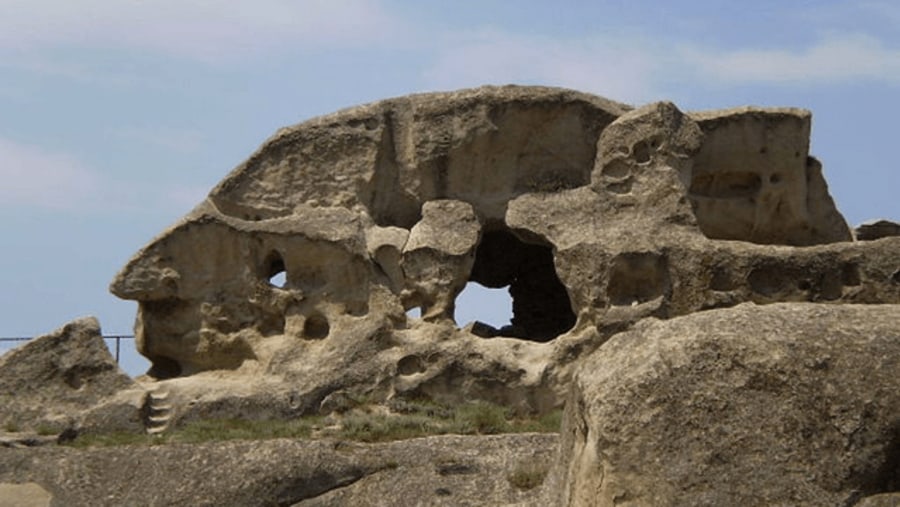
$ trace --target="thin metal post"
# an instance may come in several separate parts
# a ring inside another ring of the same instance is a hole
[[[117,364],[119,363],[120,351],[120,344],[121,336],[116,336],[115,339],[115,345],[116,343],[115,352],[115,359]]]

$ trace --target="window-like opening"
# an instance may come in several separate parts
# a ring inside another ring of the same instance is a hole
[[[267,257],[263,267],[263,277],[267,279],[270,285],[280,288],[284,288],[287,282],[285,264],[281,255],[277,252],[273,250]]]
[[[510,325],[513,316],[512,311],[512,300],[508,287],[498,288],[488,288],[477,282],[470,281],[456,299],[455,312],[455,320],[464,327],[472,325],[472,333],[487,337],[501,335],[501,328]]]
[[[280,271],[268,279],[269,283],[275,287],[284,288],[286,281],[286,271]]]
[[[406,311],[406,313],[407,317],[414,318],[421,318],[422,316],[422,308],[421,306],[417,306],[412,308]]]
[[[508,324],[503,324],[498,331],[499,336],[515,337],[535,341],[549,341],[572,328],[576,319],[566,290],[556,274],[551,246],[526,243],[507,230],[486,231],[477,249],[470,280],[488,288],[498,289],[508,286],[512,304],[512,317]]]

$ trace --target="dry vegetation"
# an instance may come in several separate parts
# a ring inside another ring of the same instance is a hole
[[[67,444],[77,447],[123,445],[155,445],[171,443],[192,443],[241,439],[245,440],[283,438],[327,438],[366,442],[381,442],[444,434],[481,435],[505,433],[540,432],[558,432],[561,419],[561,411],[554,411],[543,415],[531,417],[514,416],[507,408],[483,402],[474,402],[452,407],[425,402],[398,402],[389,407],[362,404],[344,413],[327,416],[310,416],[288,420],[212,419],[191,421],[171,431],[158,435],[126,433],[88,434],[79,436]]]

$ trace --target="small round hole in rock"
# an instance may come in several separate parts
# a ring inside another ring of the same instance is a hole
[[[312,339],[322,339],[328,336],[330,332],[330,326],[326,317],[320,313],[314,313],[307,317],[304,326],[303,332],[305,337]]]
[[[405,376],[414,374],[424,372],[426,368],[421,358],[416,355],[409,355],[401,358],[397,365],[397,370],[399,374]]]
[[[632,147],[632,154],[636,162],[640,164],[644,164],[650,162],[651,157],[650,148],[645,141],[641,141]]]

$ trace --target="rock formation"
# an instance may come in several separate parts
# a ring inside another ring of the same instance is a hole
[[[117,393],[135,386],[134,381],[120,370],[102,338],[98,321],[93,318],[83,318],[72,322],[49,334],[35,339],[3,355],[0,359],[0,424],[4,428],[34,429],[40,427],[58,432],[73,425],[80,414],[105,401]]]
[[[484,478],[472,476],[461,498],[403,485],[416,500],[390,498],[392,504],[493,503],[587,505],[886,505],[900,494],[900,426],[896,379],[900,377],[900,241],[889,224],[856,231],[857,241],[828,194],[821,163],[809,154],[810,113],[796,108],[748,108],[686,113],[667,101],[636,108],[565,89],[509,86],[407,96],[356,107],[280,130],[214,188],[203,202],[135,255],[110,284],[113,294],[138,302],[137,347],[153,364],[138,387],[112,382],[104,399],[89,407],[79,405],[72,423],[78,432],[117,430],[159,432],[202,418],[284,419],[343,410],[351,399],[385,404],[415,398],[450,404],[483,399],[531,415],[567,406],[558,464],[543,485],[527,496],[497,482],[483,481],[484,498],[471,491]],[[377,478],[395,474],[381,461],[357,457],[320,476],[314,470],[279,490],[268,477],[252,476],[224,497],[309,505],[370,504],[386,490]],[[513,317],[501,327],[455,321],[456,297],[471,282],[510,290]],[[64,498],[83,498],[80,486],[55,484],[30,465],[21,474],[0,471],[0,481],[35,482]],[[418,466],[421,457],[403,455],[397,466]],[[462,437],[455,445],[476,450],[480,445]],[[41,449],[49,462],[71,458]],[[484,470],[510,470],[488,459]]]
[[[514,434],[473,437],[451,435],[377,444],[297,440],[235,441],[172,445],[78,449],[57,446],[26,449],[0,449],[0,468],[0,506],[29,506],[22,498],[34,500],[34,507],[55,505],[78,506],[169,505],[213,506],[274,505],[303,507],[326,506],[382,506],[539,505],[540,490],[517,487],[508,477],[519,467],[535,462],[550,464],[556,451],[557,436],[552,434]],[[15,503],[3,504],[7,493]]]
[[[900,302],[897,261],[889,253],[897,243],[857,243],[829,197],[819,162],[808,155],[811,114],[799,109],[749,108],[686,114],[670,103],[656,103],[637,109],[578,92],[536,87],[490,87],[451,93],[415,95],[361,106],[283,129],[225,178],[196,209],[138,253],[111,283],[114,294],[138,301],[137,347],[154,363],[150,374],[159,379],[188,377],[213,370],[280,386],[261,403],[284,413],[315,412],[330,395],[350,391],[379,399],[423,395],[444,401],[480,398],[535,412],[562,405],[575,360],[601,345],[610,335],[647,316],[666,318],[746,302],[795,301],[873,303]],[[511,291],[514,318],[502,329],[453,322],[455,299],[469,281]],[[280,285],[271,282],[281,272],[286,280]],[[419,307],[421,319],[406,315]]]
[[[900,236],[900,223],[881,219],[883,220],[876,220],[864,223],[857,227],[855,231],[855,236],[857,240],[864,241],[870,241],[886,237],[895,236]]]
[[[561,464],[565,470],[562,505],[852,505],[864,497],[894,492],[894,502],[900,501],[900,323],[896,305],[823,305],[802,303],[759,306],[748,304],[661,321],[649,319],[614,337],[585,361],[575,379],[564,425]]]

